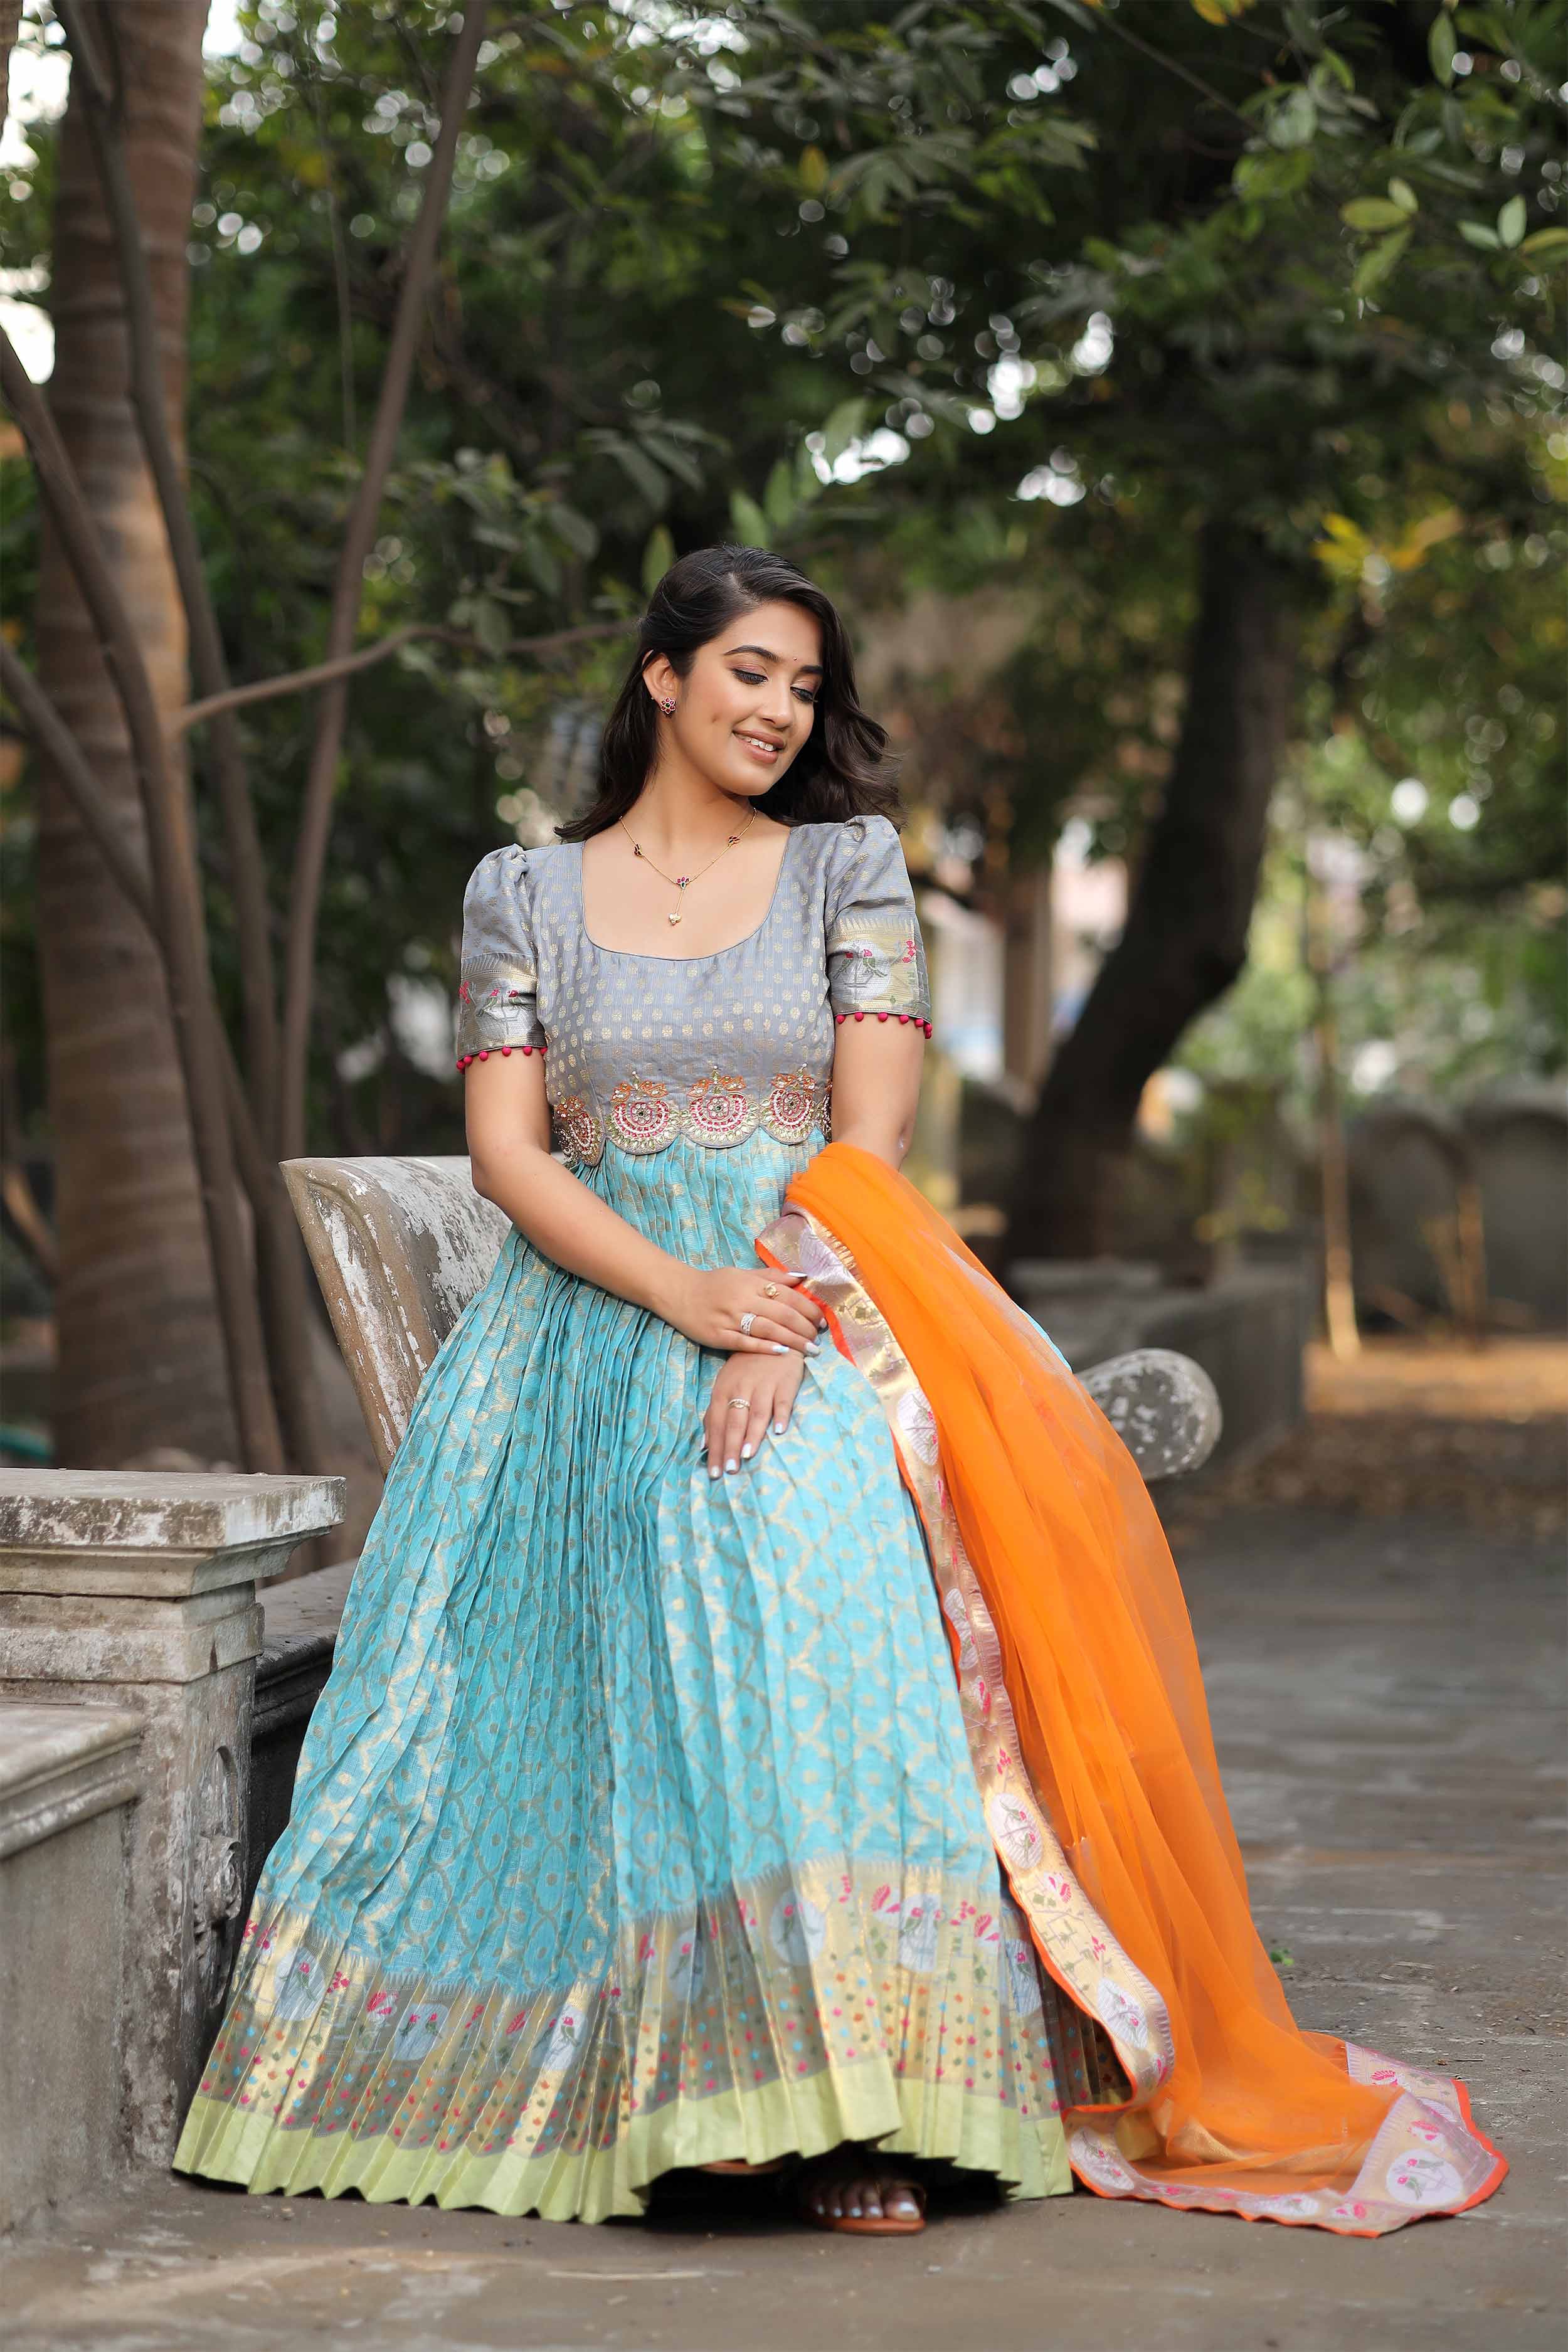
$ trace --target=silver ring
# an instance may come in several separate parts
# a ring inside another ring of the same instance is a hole
[[[753,1310],[742,1314],[739,1319],[739,1327],[742,1336],[750,1337],[755,1318]]]
[[[742,1409],[750,1409],[751,1400],[743,1397],[737,1397],[729,1401],[727,1410]]]

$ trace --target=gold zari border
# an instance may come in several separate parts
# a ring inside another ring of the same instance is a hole
[[[1096,2193],[1377,2237],[1426,2213],[1462,2211],[1489,2193],[1507,2167],[1473,2122],[1462,2084],[1345,2042],[1350,2076],[1400,2091],[1352,2182],[1269,2193],[1164,2178],[1145,2158],[1160,2139],[1145,2114],[1173,2070],[1174,2055],[1168,2007],[1088,1901],[1023,1763],[994,1626],[960,1532],[941,1469],[938,1423],[894,1333],[865,1286],[853,1255],[820,1220],[792,1205],[757,1241],[758,1255],[784,1270],[805,1275],[811,1294],[828,1313],[838,1349],[869,1381],[886,1414],[904,1480],[918,1507],[953,1656],[963,1719],[978,1791],[1003,1869],[1046,1968],[1084,2021],[1100,2030],[1127,2079],[1108,2092],[1095,2063],[1097,2037],[1079,2036],[1086,2064],[1078,2088],[1070,2064],[1060,2085],[1072,2168]]]

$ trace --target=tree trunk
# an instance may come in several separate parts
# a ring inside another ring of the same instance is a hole
[[[1182,732],[1163,805],[1152,827],[1121,939],[1107,958],[1075,1028],[1058,1051],[1026,1136],[1009,1215],[1005,1257],[1092,1257],[1111,1252],[1118,1192],[1143,1089],[1194,1018],[1226,991],[1243,968],[1271,796],[1291,716],[1300,590],[1292,575],[1253,535],[1215,520],[1201,534],[1199,593]]]
[[[0,0],[0,128],[4,125],[8,110],[9,79],[9,66],[20,23],[22,0]]]
[[[205,1459],[237,1454],[182,1075],[159,961],[142,925],[86,836],[57,782],[48,778],[40,795],[39,929],[60,1257],[57,1448],[60,1460],[82,1466],[121,1462],[159,1445],[179,1445]],[[132,413],[121,284],[78,92],[73,92],[61,135],[52,299],[57,346],[49,404],[96,518],[120,592],[135,619],[160,709],[172,714],[187,700],[185,629],[162,518]],[[111,18],[126,151],[147,243],[172,420],[183,417],[187,277],[185,257],[200,122],[205,0],[141,0]],[[60,546],[45,528],[37,619],[39,678],[86,752],[140,866],[148,858],[135,774],[121,704]]]

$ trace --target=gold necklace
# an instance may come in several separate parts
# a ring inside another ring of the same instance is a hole
[[[742,829],[729,835],[724,845],[712,859],[692,875],[671,876],[664,872],[630,834],[623,817],[617,820],[632,844],[635,857],[649,864],[653,870],[682,894],[736,845],[754,821],[756,812],[753,805]],[[678,903],[677,910],[667,915],[667,921],[672,926],[679,925],[683,918],[683,899]]]

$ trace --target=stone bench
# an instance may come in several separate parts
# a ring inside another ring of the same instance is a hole
[[[1021,1303],[1050,1333],[1075,1370],[1111,1349],[1133,1351],[1113,1360],[1120,1365],[1155,1354],[1198,1367],[1219,1401],[1215,1461],[1234,1463],[1267,1450],[1300,1424],[1305,1411],[1304,1360],[1312,1312],[1312,1295],[1300,1267],[1242,1268],[1201,1289],[1166,1285],[1155,1265],[1121,1261],[1024,1261],[1009,1268],[1010,1286]],[[1104,1366],[1079,1374],[1097,1397]],[[1193,1451],[1179,1466],[1195,1471],[1205,1457]],[[1147,1478],[1156,1475],[1140,1456]]]
[[[331,1477],[0,1471],[0,1991],[9,2031],[0,2070],[0,2226],[81,2187],[126,2158],[166,2163],[222,2006],[248,1875],[254,1673],[263,1637],[258,1583],[280,1572],[297,1545],[339,1523],[344,1482]]]
[[[487,1277],[510,1225],[505,1213],[473,1192],[468,1159],[301,1159],[284,1163],[285,1177],[340,1346],[384,1470],[400,1441],[425,1371],[463,1308]],[[1220,1435],[1221,1417],[1215,1386],[1199,1364],[1169,1349],[1142,1347],[1081,1371],[1082,1382],[1111,1420],[1150,1481],[1193,1470],[1207,1459]]]
[[[403,1436],[424,1373],[465,1307],[489,1275],[510,1224],[503,1213],[474,1192],[467,1158],[301,1159],[284,1164],[290,1196],[381,1465],[385,1469]],[[294,1771],[311,1707],[331,1667],[335,1630],[352,1573],[351,1561],[276,1589],[267,1601],[264,1647],[258,1664],[250,1846],[253,1874],[288,1819]],[[1142,1346],[1091,1366],[1080,1375],[1152,1484],[1194,1469],[1208,1458],[1220,1434],[1221,1414],[1214,1383],[1201,1366],[1172,1349]]]
[[[0,2066],[0,2232],[12,2229],[40,2203],[61,2200],[122,2165],[130,2150],[123,2089],[126,1947],[133,1808],[142,1793],[142,1717],[132,1708],[0,1702],[0,2013],[5,2022],[5,2049]]]

